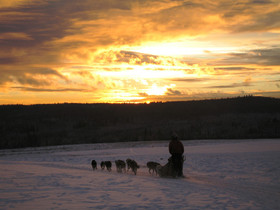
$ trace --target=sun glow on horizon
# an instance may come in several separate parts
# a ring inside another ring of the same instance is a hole
[[[185,41],[187,42],[182,42],[152,43],[148,43],[142,46],[132,48],[129,50],[134,51],[140,53],[155,55],[164,56],[176,56],[174,57],[201,55],[208,55],[209,53],[213,53],[213,54],[217,53],[221,54],[222,53],[236,52],[240,51],[240,48],[236,47],[228,46],[227,47],[223,46],[218,46],[218,44],[212,43],[211,44],[202,42],[194,41]]]
[[[156,84],[152,84],[152,86],[145,92],[149,95],[156,96],[160,96],[164,95],[169,87],[167,86],[159,86]],[[173,86],[175,85],[170,85]]]
[[[159,66],[155,66],[149,65],[151,66],[131,66],[131,69],[124,69],[120,71],[101,71],[97,72],[99,75],[104,76],[116,78],[120,78],[124,79],[128,78],[141,79],[157,79],[185,77],[186,76],[184,70],[176,70],[176,68],[183,68],[181,67],[170,67],[175,70],[170,69],[166,66],[165,69],[160,69],[165,67]],[[159,68],[160,70],[157,69]]]

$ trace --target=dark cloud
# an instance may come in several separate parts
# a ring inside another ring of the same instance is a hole
[[[232,53],[226,55],[228,56],[218,61],[213,63],[213,65],[243,65],[250,64],[264,66],[276,66],[280,65],[280,48],[272,48],[268,49],[258,49],[254,50],[246,51],[242,53]],[[250,68],[246,70],[253,70]]]
[[[159,56],[152,55],[140,53],[128,51],[120,51],[119,55],[118,53],[117,56],[117,61],[120,62],[130,63],[133,62],[137,65],[146,64],[153,64],[157,65],[161,64],[159,60],[158,61]]]
[[[266,0],[252,0],[250,1],[254,4],[262,4],[260,5],[272,4],[273,2],[274,1]]]
[[[252,95],[257,95],[267,97],[271,97],[280,98],[280,91],[259,91],[261,92],[257,92]]]
[[[182,93],[181,92],[177,90],[173,90],[172,88],[168,88],[166,94],[167,95],[181,95]]]
[[[0,40],[1,50],[14,56],[16,58],[11,58],[10,62],[16,59],[26,63],[56,63],[60,62],[60,53],[69,49],[74,49],[86,45],[88,41],[76,40],[69,40],[61,42],[56,41],[71,36],[82,35],[84,24],[79,25],[75,24],[78,21],[88,21],[106,18],[112,9],[125,11],[131,8],[131,1],[114,1],[108,0],[100,1],[96,0],[96,1],[85,0],[81,1],[69,0],[50,0],[48,1],[32,1],[25,4],[20,4],[15,7],[10,7],[0,8]],[[91,37],[96,42],[94,47],[101,45],[106,45],[114,43],[115,39],[109,36],[109,34],[101,36]],[[94,31],[99,31],[100,26],[92,24],[89,25],[97,30]],[[24,57],[18,56],[15,52],[16,51],[24,52]],[[103,28],[107,27],[105,24]],[[9,34],[13,36],[8,37]],[[86,55],[81,55],[82,57]]]
[[[23,33],[31,37],[31,40],[21,40],[23,39],[14,40],[5,39],[0,40],[2,46],[13,46],[18,48],[22,47],[27,48],[33,47],[40,44],[58,37],[63,37],[67,33],[66,30],[70,23],[64,15],[59,8],[51,7],[51,2],[46,3],[44,4],[32,4],[24,5],[14,8],[9,8],[1,9],[0,12],[6,14],[4,21],[0,21],[0,33]],[[13,16],[18,13],[22,14],[22,18],[14,19]]]
[[[51,83],[51,79],[46,77],[51,76],[52,76],[63,79],[63,80],[67,80],[67,78],[66,78],[58,72],[52,69],[48,68],[31,68],[31,67],[27,69],[20,68],[16,69],[0,69],[0,76],[1,74],[0,80],[0,84],[4,84],[8,82],[17,82],[23,85],[39,86],[46,85],[50,85]],[[36,77],[39,75],[44,76],[44,78],[40,78]]]
[[[80,1],[72,0],[51,0],[43,1],[29,2],[16,7],[9,7],[0,9],[1,17],[0,26],[0,33],[24,33],[31,39],[26,41],[18,40],[1,40],[1,46],[20,46],[25,47],[38,46],[42,43],[67,36],[82,33],[84,25],[75,25],[75,21],[86,21],[110,19],[124,17],[123,21],[128,21],[136,17],[142,21],[138,25],[141,29],[142,34],[137,33],[133,34],[126,34],[124,29],[120,35],[114,31],[115,26],[108,22],[103,25],[99,25],[91,22],[90,26],[99,34],[98,30],[106,28],[110,30],[111,27],[111,33],[103,32],[103,36],[95,37],[100,44],[105,45],[123,42],[127,43],[145,35],[145,34],[156,33],[160,35],[168,36],[168,33],[173,35],[180,31],[184,31],[188,34],[198,34],[202,31],[205,32],[213,28],[203,17],[207,15],[215,15],[224,17],[226,22],[235,22],[231,18],[237,18],[241,15],[252,15],[252,20],[249,24],[244,21],[234,25],[230,24],[231,30],[236,31],[262,30],[266,27],[273,29],[279,28],[279,11],[273,11],[261,16],[257,12],[253,12],[256,6],[266,5],[273,6],[277,6],[276,2],[268,1],[248,1],[250,2],[238,1],[231,2],[219,1],[215,2],[209,1],[196,1],[192,2],[188,1],[141,1],[141,2],[129,0],[123,1],[101,0],[84,0]],[[138,8],[143,12],[136,12],[132,10]],[[124,24],[121,21],[119,25]],[[159,5],[157,9],[155,5]],[[196,18],[201,16],[203,18]]]
[[[228,88],[232,88],[245,87],[252,86],[252,85],[250,80],[246,80],[246,81],[239,83],[234,83],[227,85],[219,85],[206,87],[209,88],[219,89]]]
[[[279,10],[266,14],[260,16],[256,16],[253,20],[253,21],[244,22],[243,24],[236,26],[235,27],[234,31],[237,32],[246,32],[251,31],[249,32],[258,31],[267,31],[280,28],[280,8]]]
[[[45,1],[28,2],[28,4],[21,4],[16,7],[6,7],[0,9],[0,34],[13,34],[13,39],[0,37],[0,43],[2,50],[10,51],[10,55],[14,55],[17,60],[28,63],[36,62],[41,63],[60,63],[60,53],[70,49],[74,50],[77,57],[86,59],[89,55],[85,52],[79,51],[79,47],[86,46],[92,51],[96,50],[99,46],[108,46],[112,44],[122,45],[140,43],[144,40],[146,35],[152,40],[158,41],[170,36],[176,36],[180,37],[182,32],[187,35],[198,34],[208,32],[211,28],[216,29],[212,25],[205,22],[205,18],[196,18],[199,16],[203,17],[207,15],[212,15],[223,16],[226,21],[233,22],[231,18],[238,18],[239,13],[248,15],[248,11],[254,10],[254,6],[259,5],[264,5],[265,1],[250,1],[245,3],[242,1],[231,2],[218,1],[216,4],[211,1],[196,1],[192,2],[188,1],[145,1],[137,2],[131,0],[123,1],[105,0],[101,1],[97,0],[84,0],[80,1],[72,0],[51,0]],[[253,21],[248,21],[253,25],[247,25],[243,23],[240,25],[230,25],[232,31],[244,31],[246,27],[249,32],[251,28],[257,27],[253,24],[259,24],[263,22],[259,28],[271,25],[271,28],[278,28],[279,12],[275,11],[261,16],[256,16],[259,14],[251,13]],[[124,62],[129,60],[129,56],[137,59],[136,64],[143,62],[158,64],[156,57],[152,57],[148,55],[135,54],[123,51],[117,55],[119,60]],[[20,49],[25,51],[25,58],[16,55],[13,52]],[[84,34],[90,28],[94,32],[90,38],[83,38]],[[266,4],[274,5],[275,3],[271,1],[266,1]],[[80,36],[80,40],[76,40],[75,36]],[[63,39],[68,37],[72,37],[72,39]],[[134,10],[136,7],[142,10]],[[138,29],[133,31],[133,27]],[[251,5],[253,9],[249,9]],[[98,23],[93,21],[101,21]]]
[[[174,59],[170,57],[159,56],[155,55],[148,54],[135,52],[131,51],[108,51],[100,53],[95,57],[95,61],[100,63],[124,63],[132,65],[142,65],[149,64],[158,65],[162,65],[163,61],[170,66],[174,66],[176,65]],[[155,70],[166,70],[163,68],[159,68]]]
[[[4,57],[0,58],[0,65],[7,64],[13,64],[18,63],[18,59],[14,57]]]
[[[86,89],[82,89],[66,88],[61,88],[63,89],[59,88],[52,89],[44,88],[38,88],[22,87],[11,87],[14,89],[19,89],[23,91],[36,92],[87,92],[90,90]]]
[[[148,97],[148,94],[146,93],[138,93],[139,96],[144,97]]]
[[[174,79],[170,79],[170,81],[179,82],[186,82],[190,83],[195,82],[202,82],[212,80],[214,79],[204,78],[176,78]]]
[[[215,67],[215,70],[232,71],[252,71],[256,70],[256,68],[252,68],[237,66],[239,67]]]
[[[254,32],[258,31],[262,32],[264,31],[276,29],[276,30],[280,28],[280,10],[277,1],[252,0],[250,1],[218,1],[216,6],[213,9],[216,13],[221,15],[221,16],[227,24],[225,26],[226,29],[233,32]]]
[[[262,0],[248,1],[239,0],[235,1],[215,1],[207,0],[205,1],[199,0],[197,1],[174,1],[177,3],[171,6],[161,10],[148,16],[151,23],[156,31],[164,35],[168,32],[170,34],[174,36],[179,31],[189,35],[203,34],[218,28],[226,30],[233,33],[240,32],[254,32],[259,31],[261,32],[269,30],[279,30],[280,26],[280,11],[278,1],[266,1]],[[215,19],[211,19],[214,17],[220,17]],[[220,18],[223,21],[219,21]]]

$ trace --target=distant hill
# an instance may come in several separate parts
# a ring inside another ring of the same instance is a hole
[[[280,99],[263,97],[246,96],[242,97],[222,99],[193,101],[140,104],[67,104],[23,105],[4,105],[0,106],[0,148],[11,148],[54,145],[109,142],[132,141],[166,140],[170,139],[171,133],[176,132],[180,139],[235,139],[258,138],[280,138]]]

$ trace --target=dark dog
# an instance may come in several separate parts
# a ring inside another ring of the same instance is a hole
[[[124,161],[122,160],[116,160],[115,163],[117,171],[117,172],[122,173],[124,171],[125,173],[126,169],[126,165]]]
[[[128,172],[131,167],[130,164],[132,161],[132,159],[127,159],[126,162],[127,166],[127,170]]]
[[[127,172],[131,167],[131,169],[134,173],[136,176],[137,170],[139,167],[139,166],[135,160],[128,159],[126,160],[127,166]]]
[[[155,172],[157,176],[158,171],[157,173],[157,166],[160,166],[160,164],[156,162],[150,161],[151,162],[147,162],[147,166],[149,170],[150,175],[151,173],[151,169],[153,173]]]
[[[107,170],[110,171],[111,171],[112,164],[111,161],[102,161],[100,165],[102,170],[106,169],[105,168],[105,166]]]
[[[111,161],[105,161],[105,165],[108,171],[111,171],[112,164]]]
[[[105,162],[103,160],[100,164],[101,169],[104,170],[105,166]]]
[[[95,170],[97,169],[97,162],[94,160],[91,161],[92,169]]]

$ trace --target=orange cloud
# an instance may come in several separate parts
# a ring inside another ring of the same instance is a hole
[[[0,92],[5,90],[4,103],[14,95],[20,95],[21,91],[35,93],[40,92],[38,102],[47,101],[48,97],[60,101],[59,97],[71,101],[103,101],[134,100],[184,100],[203,97],[231,96],[246,93],[270,94],[277,95],[278,88],[275,83],[265,86],[261,81],[275,81],[279,76],[279,56],[280,6],[278,1],[243,1],[239,0],[232,2],[206,0],[182,1],[163,1],[155,0],[138,2],[133,0],[122,1],[108,0],[83,0],[79,1],[71,0],[50,1],[12,0],[8,1],[0,0]],[[68,93],[64,96],[60,95],[63,91]],[[237,82],[230,82],[231,78]],[[35,99],[30,95],[33,103]],[[78,95],[79,91],[84,96]]]

